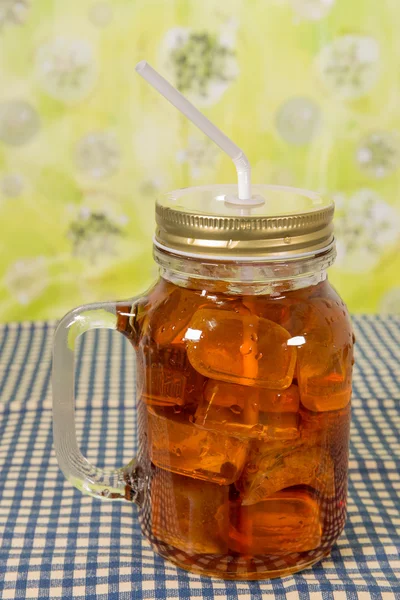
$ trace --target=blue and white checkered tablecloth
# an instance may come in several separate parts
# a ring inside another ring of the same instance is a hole
[[[0,599],[48,599],[125,600],[146,598],[169,599],[260,599],[265,595],[279,598],[368,599],[400,599],[400,318],[359,317],[354,319],[357,341],[357,365],[354,378],[352,448],[350,463],[350,490],[347,525],[330,557],[309,569],[286,578],[259,582],[231,582],[197,576],[177,569],[154,554],[139,532],[135,508],[127,503],[106,503],[83,496],[66,482],[57,465],[52,446],[50,377],[52,340],[55,324],[47,322],[4,325],[0,327]],[[96,331],[82,336],[78,354],[76,420],[83,453],[99,466],[109,467],[125,463],[133,456],[136,436],[133,410],[123,410],[134,393],[134,358],[127,341],[116,332]]]

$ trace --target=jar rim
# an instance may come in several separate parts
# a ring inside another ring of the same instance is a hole
[[[223,263],[227,263],[231,262],[238,263],[261,263],[284,262],[299,260],[312,257],[316,257],[336,249],[335,239],[333,236],[328,244],[317,249],[303,251],[295,253],[291,252],[285,252],[264,254],[242,255],[233,253],[229,254],[213,254],[210,252],[191,252],[163,244],[154,235],[153,242],[154,248],[166,253],[175,255],[180,257],[198,260],[200,261],[207,260],[219,261]]]

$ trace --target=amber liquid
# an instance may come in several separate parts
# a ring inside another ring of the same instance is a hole
[[[156,551],[181,567],[204,574],[233,579],[255,579],[285,575],[314,563],[327,554],[342,531],[345,522],[353,339],[349,319],[343,303],[326,281],[312,287],[271,296],[242,296],[182,288],[161,279],[145,299],[135,306],[119,306],[119,329],[129,337],[137,351],[138,367],[137,379],[139,442],[138,461],[147,485],[139,500],[142,529]]]

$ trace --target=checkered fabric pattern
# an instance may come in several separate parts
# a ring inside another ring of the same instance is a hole
[[[55,322],[11,324],[0,327],[0,599],[22,599],[127,600],[133,598],[184,599],[199,598],[213,600],[219,598],[259,600],[263,597],[343,599],[400,599],[400,318],[369,317],[354,318],[357,341],[357,364],[354,377],[352,443],[350,465],[348,520],[344,532],[328,558],[302,573],[273,581],[235,582],[206,578],[181,571],[154,554],[140,534],[135,507],[127,503],[101,502],[82,495],[65,480],[58,468],[52,447],[50,375],[52,338]],[[133,411],[124,411],[124,401],[133,395],[135,366],[131,346],[118,332],[92,331],[81,338],[77,359],[76,387],[77,391],[76,416],[78,434],[83,453],[99,466],[110,467],[128,462],[134,454],[136,432]]]

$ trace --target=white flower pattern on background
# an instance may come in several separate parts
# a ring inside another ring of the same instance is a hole
[[[379,307],[379,311],[383,314],[393,314],[400,315],[400,287],[395,287],[386,293],[381,300]]]
[[[287,143],[295,145],[304,145],[310,142],[318,132],[321,122],[321,112],[319,107],[313,100],[303,97],[293,97],[284,102],[279,109],[276,115],[275,122],[276,128],[279,134]]]
[[[4,26],[9,25],[21,25],[25,22],[27,17],[29,13],[30,6],[30,2],[27,0],[0,0],[0,33]]]
[[[92,23],[94,25],[98,27],[104,27],[108,26],[111,22],[113,17],[113,9],[110,3],[104,2],[96,2],[90,7],[88,15],[89,19]]]
[[[6,198],[14,198],[18,197],[22,194],[24,186],[24,179],[21,174],[15,173],[11,173],[3,176],[0,180],[0,190],[2,195]]]
[[[119,258],[118,244],[125,234],[124,229],[128,222],[128,217],[119,211],[115,204],[115,197],[103,192],[93,192],[86,195],[83,205],[78,208],[69,207],[69,212],[74,214],[69,219],[67,237],[71,242],[73,255],[93,265],[106,264]]]
[[[84,100],[92,90],[97,80],[97,65],[93,48],[88,40],[71,38],[60,36],[38,48],[35,59],[35,69],[37,79],[42,88],[49,96],[66,103],[75,103]]]
[[[140,194],[154,198],[159,192],[161,188],[165,187],[164,179],[159,176],[151,179],[146,179],[142,181],[139,185],[139,190]]]
[[[35,108],[28,102],[21,100],[9,100],[0,102],[0,141],[10,146],[20,146],[29,142],[38,132],[40,128],[40,121],[39,116]]]
[[[187,28],[177,28],[169,30],[164,39],[163,46],[168,54],[167,69],[171,72],[175,86],[184,94],[200,105],[208,105],[217,102],[238,74],[238,68],[235,55],[233,28],[237,25],[233,22],[218,34],[206,31],[198,31]]]
[[[391,132],[379,132],[373,133],[364,138],[359,145],[356,154],[356,159],[360,169],[371,177],[380,178],[386,177],[396,170],[400,165],[400,137],[398,132],[393,131]]]
[[[4,283],[10,293],[20,305],[27,305],[40,296],[47,288],[49,281],[49,274],[46,259],[42,256],[21,259],[11,264],[4,277]]]
[[[212,169],[215,165],[218,159],[220,152],[214,143],[207,139],[201,140],[193,137],[189,139],[188,147],[178,152],[177,157],[177,161],[180,163],[188,163],[190,170],[191,177],[195,179],[200,177],[204,169]]]
[[[289,0],[293,10],[295,14],[299,19],[311,21],[318,21],[327,16],[332,9],[334,4],[335,0]]]
[[[377,40],[372,37],[352,34],[338,37],[324,47],[317,58],[317,71],[322,82],[328,91],[335,95],[348,100],[359,98],[368,93],[377,82],[380,72],[380,48]]]
[[[334,197],[339,213],[335,220],[337,241],[337,265],[341,270],[349,272],[365,272],[375,267],[380,259],[382,252],[394,245],[400,238],[400,214],[376,192],[370,189],[365,188],[357,191],[346,201],[341,193],[338,198]]]
[[[84,136],[77,144],[75,150],[75,163],[78,169],[93,179],[99,179],[107,177],[111,175],[118,169],[120,161],[120,150],[114,133],[107,131],[102,131],[98,132],[92,132]]]

